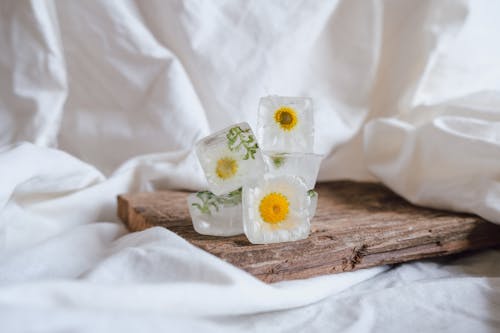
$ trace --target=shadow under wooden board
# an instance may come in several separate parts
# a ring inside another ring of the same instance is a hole
[[[308,239],[292,242],[263,245],[252,245],[244,235],[229,237],[203,236],[194,231],[188,211],[186,199],[188,192],[172,191],[127,194],[118,196],[118,215],[131,231],[138,231],[155,226],[164,226],[196,246],[252,274],[263,281],[268,282],[306,278],[320,275],[348,271],[380,265],[391,264],[485,248],[500,246],[500,226],[486,221],[474,215],[454,213],[414,206],[380,184],[360,183],[343,181],[318,184],[316,189],[319,195],[317,212],[312,222],[311,233]]]

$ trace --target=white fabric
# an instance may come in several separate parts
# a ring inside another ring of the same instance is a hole
[[[191,149],[198,139],[232,123],[247,121],[255,127],[258,97],[269,94],[311,96],[315,102],[316,150],[327,155],[320,172],[320,180],[346,179],[380,181],[416,204],[479,214],[492,222],[500,223],[500,42],[499,2],[483,0],[457,1],[229,1],[225,2],[195,1],[9,1],[0,2],[0,219],[0,332],[84,332],[192,330],[233,332],[237,330],[326,331],[418,331],[483,332],[500,330],[500,250],[492,250],[464,256],[400,265],[268,285],[190,245],[164,228],[129,234],[115,216],[117,193],[168,188],[200,189],[205,181]]]

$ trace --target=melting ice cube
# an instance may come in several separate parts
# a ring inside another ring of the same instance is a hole
[[[268,96],[260,99],[258,114],[258,121],[257,136],[263,150],[279,151],[286,152],[301,152],[305,153],[314,151],[314,131],[312,102],[311,98],[295,97]]]
[[[308,189],[314,189],[318,173],[322,159],[322,155],[311,153],[287,153],[271,152],[265,151],[263,154],[266,165],[269,173],[279,176],[282,175],[292,175],[301,177]]]
[[[194,228],[196,232],[206,235],[221,236],[229,236],[243,234],[242,214],[241,195],[242,191],[239,189],[224,195],[218,196],[208,191],[202,191],[188,195],[188,205]]]
[[[261,244],[292,241],[307,238],[310,230],[310,198],[308,195],[308,190],[301,178],[294,176],[279,176],[265,175],[261,180],[252,185],[245,186],[243,189],[243,223],[245,234],[251,243],[257,244]]]
[[[199,141],[196,145],[196,153],[206,177],[210,191],[217,195],[221,195],[233,191],[254,180],[264,173],[265,168],[261,151],[258,145],[255,137],[250,127],[247,123],[239,123],[217,132]]]

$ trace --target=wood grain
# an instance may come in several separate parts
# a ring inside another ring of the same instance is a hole
[[[474,215],[454,213],[414,206],[381,185],[368,183],[342,182],[318,183],[319,202],[316,216],[313,220],[311,234],[308,239],[295,242],[261,245],[251,245],[244,235],[231,237],[214,237],[197,234],[192,226],[187,207],[186,198],[189,193],[174,191],[128,194],[118,196],[118,215],[131,231],[139,231],[152,226],[163,226],[176,233],[193,244],[250,273],[266,282],[306,278],[326,274],[349,271],[378,265],[391,264],[491,247],[500,246],[500,226],[488,222]]]

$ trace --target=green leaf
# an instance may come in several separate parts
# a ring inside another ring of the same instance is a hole
[[[309,190],[307,193],[309,197],[312,197],[317,196],[317,192],[314,190]]]
[[[284,156],[280,154],[275,154],[277,155],[272,155],[271,158],[272,161],[274,166],[277,168],[279,168],[284,165],[284,164],[286,160],[285,156]]]
[[[201,213],[210,215],[215,212],[218,212],[221,206],[219,205],[230,206],[235,206],[241,203],[241,196],[242,190],[241,188],[224,195],[218,196],[209,191],[205,191],[197,192],[196,196],[197,196],[201,203],[192,203],[192,206],[197,208]]]
[[[250,129],[243,130],[238,126],[236,126],[231,128],[226,136],[228,140],[228,148],[232,151],[237,152],[243,149],[245,150],[243,160],[255,159],[255,154],[259,148],[255,138],[252,134]]]

